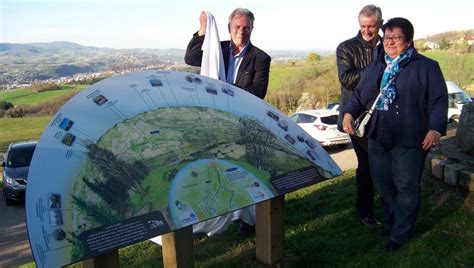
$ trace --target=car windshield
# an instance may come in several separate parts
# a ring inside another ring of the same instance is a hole
[[[8,155],[7,163],[7,167],[13,168],[29,166],[36,146],[30,146],[32,147],[27,147],[15,148],[10,151]]]
[[[336,115],[333,115],[329,116],[321,117],[321,122],[328,125],[335,125],[337,124],[337,120],[338,116]]]
[[[464,92],[455,92],[457,93],[452,93],[448,95],[457,103],[460,104],[464,104],[468,103],[472,101],[470,97]]]

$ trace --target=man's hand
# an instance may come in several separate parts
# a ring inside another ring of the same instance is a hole
[[[344,132],[349,134],[352,135],[354,134],[354,120],[352,115],[348,113],[345,113],[344,115],[342,124]]]
[[[439,143],[441,135],[437,131],[433,130],[430,130],[426,135],[423,142],[422,141],[422,146],[423,150],[428,150]]]
[[[198,32],[198,36],[202,36],[205,35],[207,26],[207,15],[205,11],[201,11],[199,19],[200,23],[200,28]]]

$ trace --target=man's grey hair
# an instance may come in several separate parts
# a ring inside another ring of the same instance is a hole
[[[253,26],[255,18],[253,13],[249,10],[245,8],[237,8],[230,14],[229,19],[229,25],[234,17],[237,15],[242,16],[247,16],[249,20],[250,24],[250,25],[253,29]]]
[[[359,13],[358,18],[363,17],[370,17],[375,16],[378,23],[382,21],[382,13],[381,8],[371,4],[371,5],[364,6]]]

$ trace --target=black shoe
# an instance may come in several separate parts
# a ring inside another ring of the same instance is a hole
[[[384,246],[383,248],[385,252],[392,252],[398,250],[401,246],[402,245],[398,243],[391,240],[389,240]]]
[[[239,228],[238,232],[239,236],[243,237],[247,237],[251,236],[255,234],[255,225],[250,225],[244,222],[242,222]]]
[[[358,217],[360,222],[364,225],[371,227],[373,227],[381,225],[381,222],[376,219],[375,217],[371,216],[369,217]]]

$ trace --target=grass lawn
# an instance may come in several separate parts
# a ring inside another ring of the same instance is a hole
[[[70,92],[72,91],[77,92],[85,88],[88,85],[62,85],[60,89],[41,92],[36,92],[29,89],[19,89],[17,90],[0,92],[0,101],[6,101],[11,102],[14,106],[21,105],[35,105],[43,102],[52,100],[54,98]]]
[[[278,63],[272,65],[270,71],[269,80],[268,91],[276,91],[282,89],[286,85],[293,83],[297,81],[304,81],[309,78],[313,77],[319,73],[322,68],[326,67],[328,60],[323,60],[316,62],[307,62],[303,60],[299,60],[291,63]]]
[[[52,116],[45,116],[43,117],[35,117],[13,118],[0,118],[0,154],[2,154],[1,158],[3,159],[3,154],[6,150],[9,144],[13,142],[19,141],[30,140],[35,140],[39,139],[41,134],[50,120]]]
[[[350,170],[339,177],[286,195],[285,244],[285,257],[283,263],[283,267],[474,267],[474,211],[471,198],[464,193],[429,178],[424,179],[422,206],[413,238],[397,252],[387,254],[381,248],[386,239],[379,236],[377,229],[368,228],[360,224],[355,217],[354,202],[354,171]],[[230,229],[222,234],[209,237],[197,234],[194,239],[196,267],[261,267],[255,258],[255,237],[242,238],[237,235],[238,224],[232,224]],[[163,267],[161,247],[149,241],[145,241],[119,250],[121,267]],[[380,219],[382,213],[377,200],[376,207],[376,214]],[[32,263],[25,267],[34,267]],[[76,263],[73,267],[81,267]],[[465,206],[468,201],[471,206]]]

